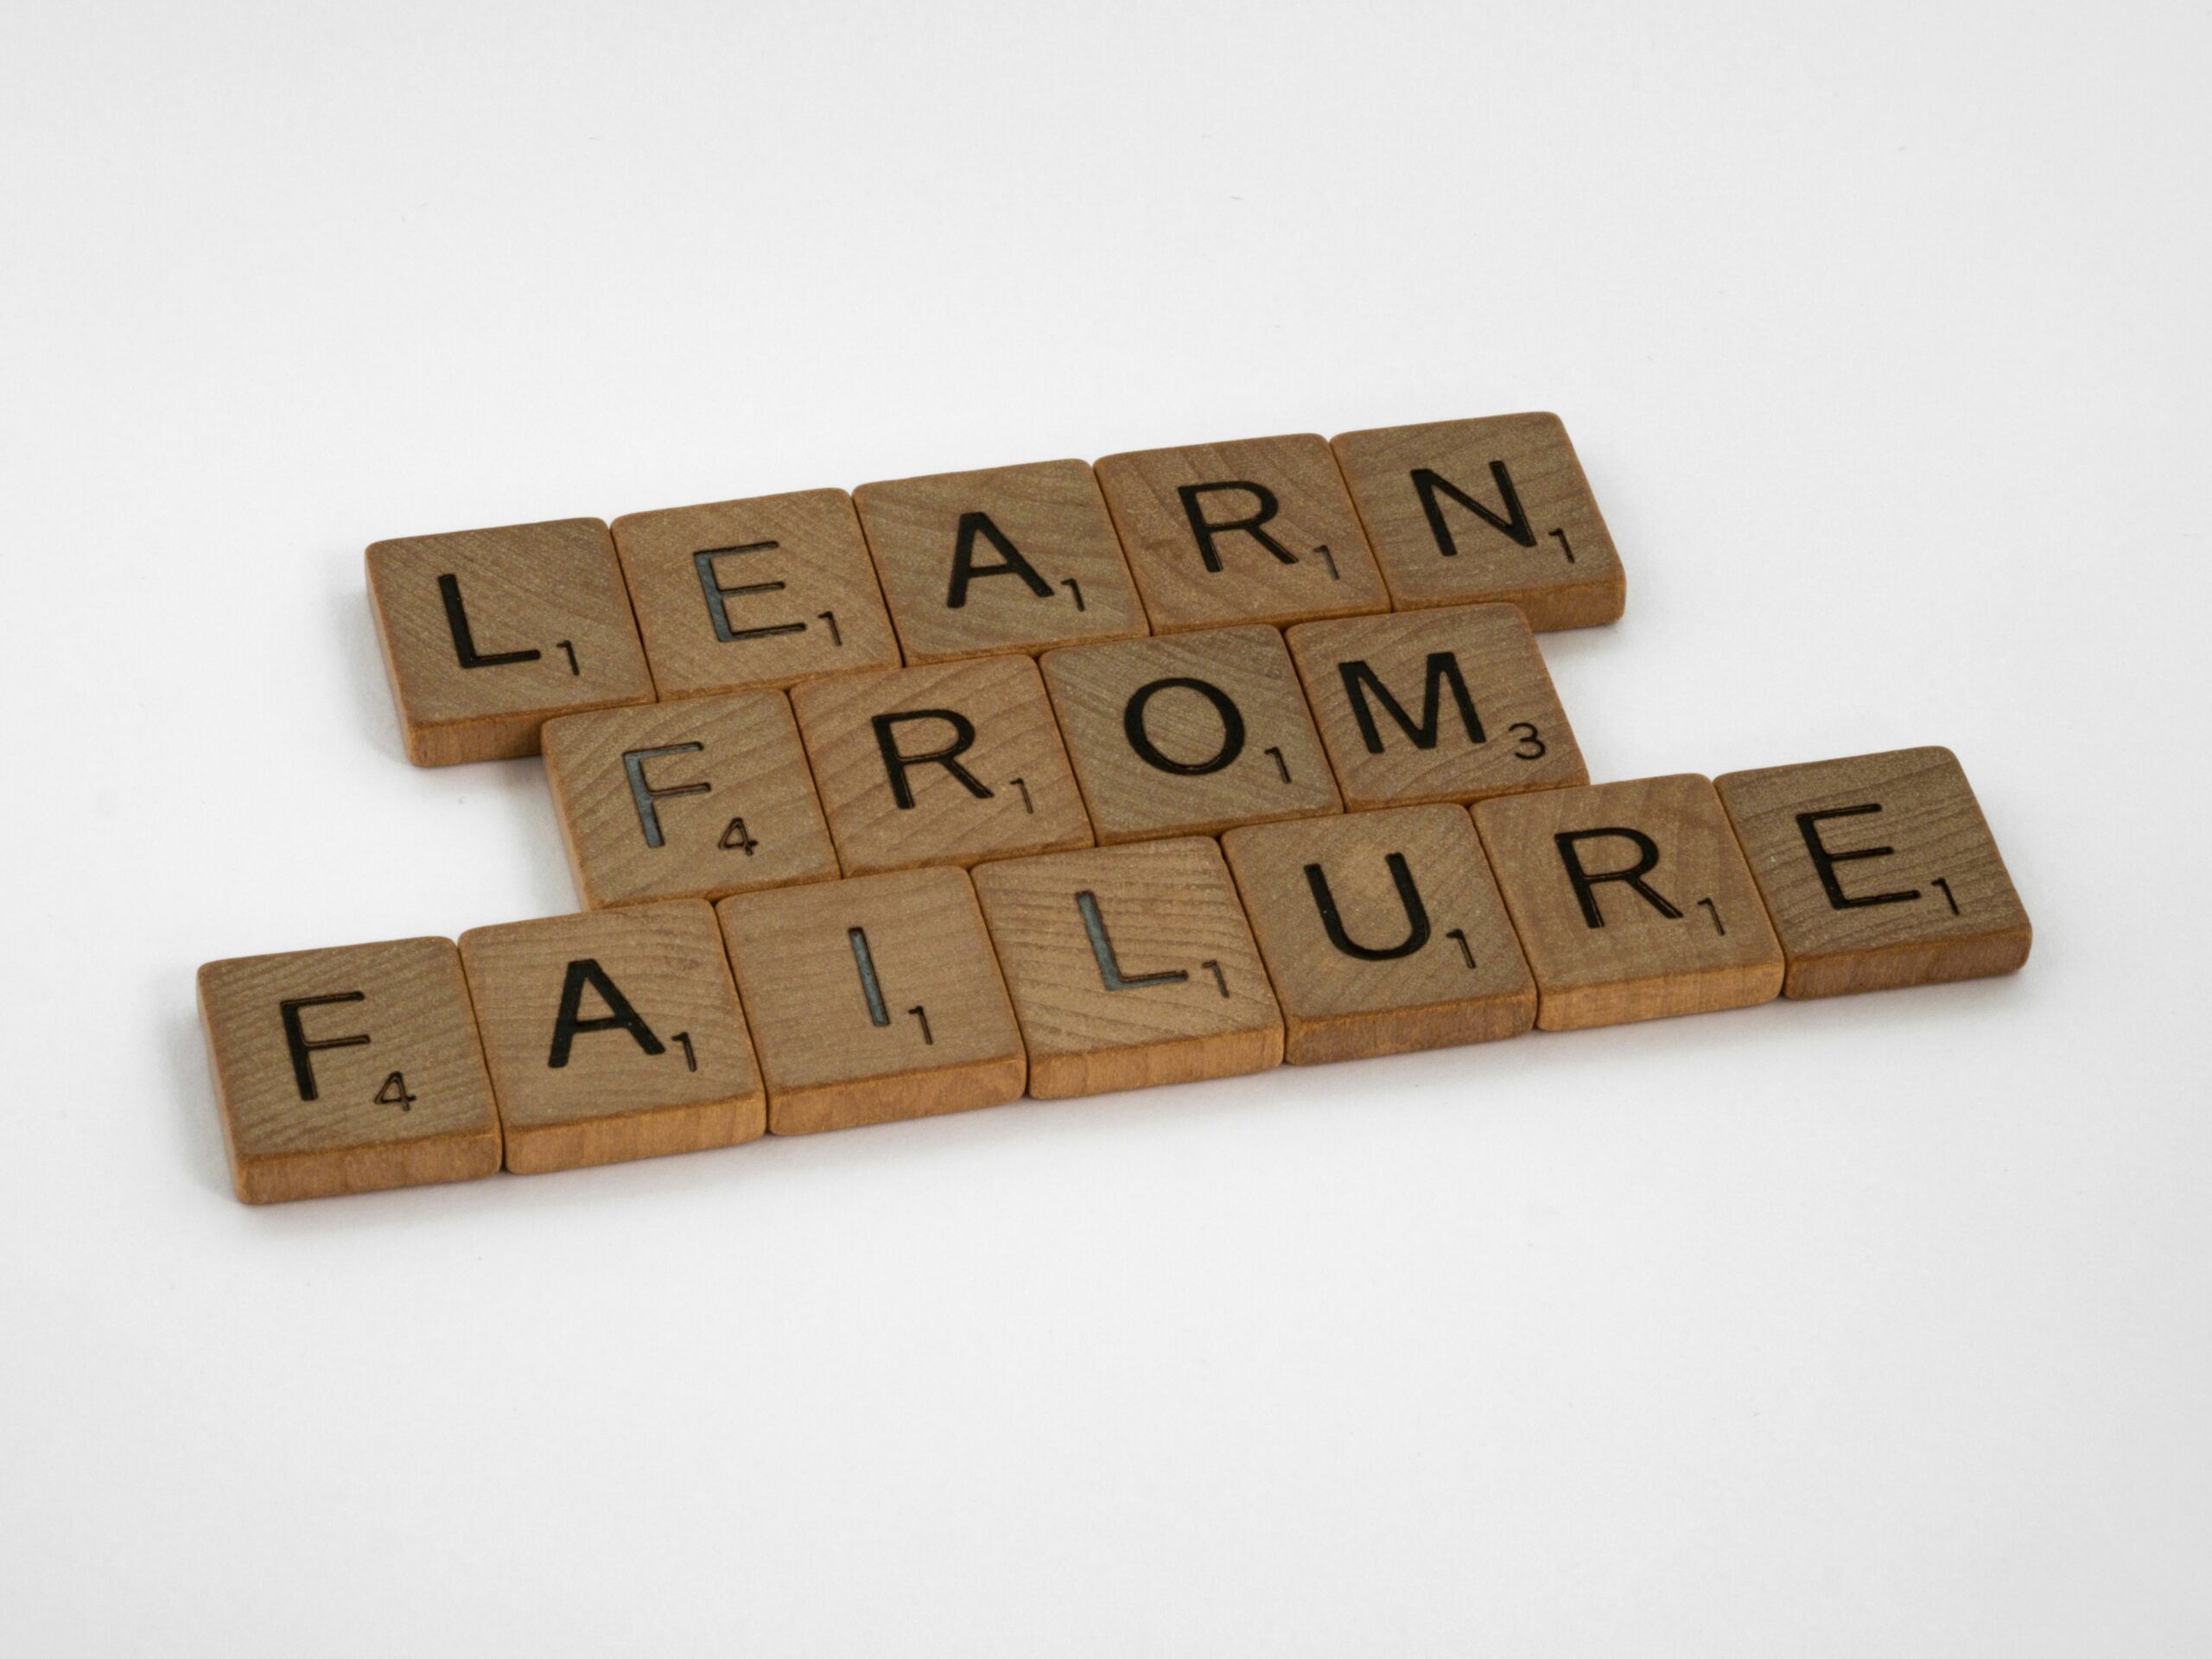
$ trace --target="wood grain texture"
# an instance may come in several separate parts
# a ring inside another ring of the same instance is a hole
[[[1280,1065],[1284,1052],[1281,1016],[1219,848],[1209,838],[1190,838],[1007,861],[982,866],[974,874],[976,887],[1029,1054],[1029,1093],[1039,1098],[1065,1097],[1258,1071]]]
[[[1033,652],[1073,642],[1140,637],[1147,632],[1146,619],[1090,467],[1080,461],[1058,461],[864,484],[855,492],[855,501],[908,664],[1014,652]]]
[[[840,869],[787,699],[782,691],[765,690],[683,698],[653,705],[588,712],[549,721],[543,738],[548,779],[581,901],[587,909],[682,897],[718,898],[742,891],[836,878]]]
[[[1955,754],[1932,747],[1726,774],[1716,784],[1788,958],[1785,995],[1809,998],[2004,974],[2018,969],[2030,955],[2031,927],[1974,792]]]
[[[501,1166],[500,1129],[459,957],[450,940],[425,938],[221,960],[199,969],[198,999],[236,1194],[247,1203],[264,1203],[485,1177]]]
[[[1015,1019],[966,872],[954,868],[877,875],[727,899],[717,909],[743,1000],[752,1015],[768,1087],[770,1131],[791,1135],[960,1111],[1009,1102],[1023,1093],[1027,1068]]]
[[[1296,435],[1122,454],[1101,459],[1095,468],[1155,634],[1239,624],[1283,625],[1311,618],[1382,612],[1389,601],[1330,448],[1318,435]]]
[[[1353,810],[1437,801],[1468,803],[1501,794],[1580,785],[1588,781],[1583,758],[1525,618],[1510,606],[1484,605],[1306,624],[1288,631],[1288,643],[1345,802]]]
[[[1555,414],[1531,413],[1361,430],[1338,435],[1333,447],[1395,609],[1491,601],[1516,605],[1538,630],[1572,628],[1616,621],[1624,608],[1625,581],[1618,553],[1566,429]]]
[[[710,908],[702,901],[686,900],[507,924],[469,931],[459,940],[505,1135],[506,1166],[516,1173],[540,1173],[732,1145],[759,1137],[765,1130],[765,1097],[747,1027]]]
[[[1257,626],[1200,632],[1049,652],[1039,664],[1096,838],[1102,844],[1179,835],[1210,834],[1236,824],[1342,810],[1338,791],[1282,637],[1274,628]]]
[[[1548,1030],[1566,1030],[1753,1005],[1777,996],[1783,977],[1783,955],[1712,783],[1701,775],[1685,774],[1497,798],[1473,809],[1479,833],[1539,988],[1538,1025]]]
[[[654,690],[607,527],[596,518],[577,518],[378,542],[365,550],[372,607],[409,756],[416,766],[439,766],[537,753],[543,723],[556,715],[593,708],[651,702]]]
[[[1026,657],[1003,656],[802,685],[791,694],[805,748],[842,868],[848,876],[944,863],[967,866],[984,858],[1092,844],[1092,834],[1037,666]],[[887,758],[886,743],[909,763],[897,766]]]
[[[898,667],[901,658],[850,497],[842,489],[818,489],[624,515],[610,527],[658,694],[664,699],[741,690],[789,687],[801,679]]]
[[[1526,1033],[1536,1017],[1536,989],[1466,810],[1435,804],[1231,830],[1221,841],[1285,1018],[1287,1059],[1293,1064],[1319,1063],[1495,1040]]]

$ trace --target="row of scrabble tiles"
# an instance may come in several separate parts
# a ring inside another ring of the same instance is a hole
[[[820,679],[794,688],[693,697],[563,715],[543,728],[546,769],[582,902],[588,908],[682,897],[711,898],[802,882],[1224,830],[1275,820],[1494,796],[1586,783],[1586,766],[1523,613],[1513,605],[1485,604],[1300,623],[1284,632],[1261,624],[1158,636]]]
[[[1619,560],[1572,443],[1556,416],[1526,414],[1319,435],[1289,435],[987,469],[629,514],[613,522],[581,518],[378,542],[366,550],[371,600],[410,759],[429,766],[537,753],[543,723],[563,714],[721,692],[787,688],[822,677],[1242,625],[1269,626],[1474,602],[1512,603],[1540,630],[1608,623],[1622,614],[1625,588]]]
[[[1058,1097],[1512,1037],[1535,1025],[1565,1029],[2010,971],[2026,959],[2031,928],[1973,792],[1950,752],[1928,747],[1726,775],[1676,776],[1250,824],[1226,831],[839,879],[729,896],[638,904],[419,939],[213,962],[200,970],[200,1001],[238,1193],[253,1202],[588,1165],[982,1107],[1028,1095]]]

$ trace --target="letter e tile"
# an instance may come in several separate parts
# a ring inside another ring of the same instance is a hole
[[[1785,995],[1806,998],[2005,974],[2020,968],[2030,952],[2031,928],[1971,786],[1949,749],[1927,747],[1726,774],[1716,783],[1789,959]]]

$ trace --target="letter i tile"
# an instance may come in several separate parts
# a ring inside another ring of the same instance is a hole
[[[717,906],[724,938],[759,1045],[772,1134],[793,1135],[959,1111],[1003,1103],[1020,1096],[1027,1075],[1022,1044],[968,874],[954,868],[877,875],[733,898]]]

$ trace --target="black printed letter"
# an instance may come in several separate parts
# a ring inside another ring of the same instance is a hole
[[[977,799],[992,799],[994,792],[960,765],[956,758],[971,747],[977,739],[974,725],[965,716],[949,709],[907,711],[872,716],[872,722],[898,808],[912,809],[916,804],[906,774],[909,768],[927,764],[941,765]],[[953,728],[953,741],[938,750],[911,755],[900,752],[894,728],[901,722],[931,720],[943,721]]]
[[[963,608],[967,601],[969,585],[972,580],[1008,574],[1018,575],[1037,596],[1050,599],[1054,591],[986,513],[979,511],[964,513],[959,521],[957,543],[946,603],[949,608]],[[979,534],[1001,555],[1000,563],[979,566],[974,563],[975,543]]]
[[[1431,923],[1404,855],[1393,852],[1386,855],[1386,862],[1408,921],[1407,938],[1395,947],[1374,948],[1361,945],[1350,938],[1320,863],[1308,863],[1303,871],[1329,939],[1340,952],[1362,961],[1384,961],[1405,957],[1421,950],[1431,938]]]
[[[1844,893],[1834,868],[1840,862],[1893,855],[1894,849],[1887,845],[1839,853],[1825,847],[1818,826],[1824,820],[1878,813],[1883,810],[1878,804],[1866,804],[1846,808],[1799,813],[1795,819],[1832,907],[1838,910],[1916,901],[1923,896],[1919,888],[1853,898]]]
[[[1624,882],[1667,918],[1680,919],[1683,912],[1642,879],[1660,862],[1660,850],[1651,838],[1638,830],[1624,828],[1605,828],[1554,834],[1555,846],[1576,893],[1587,926],[1595,930],[1606,925],[1593,890],[1599,884],[1611,881]],[[1587,872],[1581,861],[1579,842],[1602,838],[1624,838],[1638,849],[1638,861],[1629,868],[1597,873]]]
[[[1206,569],[1218,574],[1224,569],[1215,539],[1217,535],[1236,532],[1249,534],[1283,564],[1297,564],[1298,557],[1261,527],[1279,513],[1279,503],[1273,493],[1260,484],[1239,481],[1179,486],[1178,491]],[[1257,501],[1259,509],[1248,518],[1210,522],[1199,497],[1217,492],[1243,492]]]
[[[1425,468],[1413,470],[1410,475],[1433,534],[1443,556],[1454,556],[1459,552],[1438,498],[1440,491],[1524,548],[1535,548],[1537,539],[1503,461],[1491,461],[1491,472],[1510,516],[1503,518],[1434,472]]]
[[[573,1039],[579,1034],[620,1029],[628,1031],[646,1055],[660,1055],[665,1047],[594,959],[572,960],[568,965],[548,1061],[549,1068],[560,1069],[568,1065]],[[581,999],[587,986],[597,992],[610,1013],[587,1020],[581,1017]]]
[[[475,645],[473,632],[463,601],[457,576],[448,573],[436,578],[461,668],[467,670],[538,660],[543,653],[537,649],[480,654]]]
[[[1422,720],[1417,726],[1364,659],[1339,663],[1339,673],[1366,748],[1371,754],[1383,753],[1383,740],[1368,699],[1370,690],[1418,749],[1434,749],[1439,744],[1441,691],[1449,683],[1464,728],[1471,744],[1482,745],[1487,739],[1454,653],[1448,652],[1430,653],[1427,660]]]
[[[1156,769],[1180,775],[1207,775],[1224,769],[1237,759],[1246,742],[1246,728],[1237,705],[1218,688],[1204,680],[1185,677],[1171,677],[1150,682],[1134,693],[1125,707],[1124,732],[1135,753]],[[1211,703],[1223,725],[1223,739],[1214,756],[1196,763],[1181,763],[1164,754],[1151,741],[1145,723],[1147,707],[1153,696],[1173,687],[1196,691]]]

